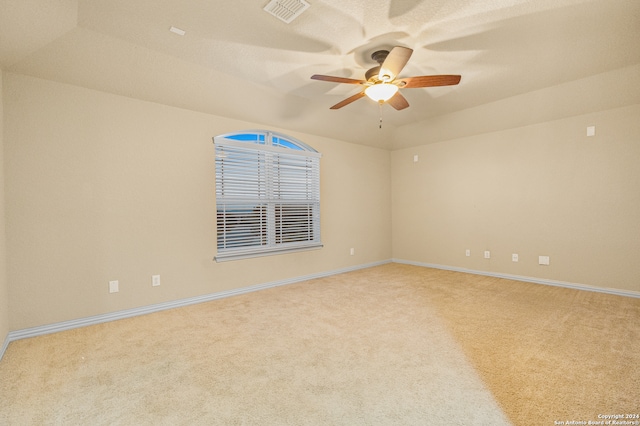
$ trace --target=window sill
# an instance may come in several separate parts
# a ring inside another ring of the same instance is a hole
[[[252,258],[268,256],[315,250],[323,248],[323,244],[316,244],[299,247],[269,249],[257,251],[240,251],[218,254],[213,258],[217,263],[229,261],[248,259]]]

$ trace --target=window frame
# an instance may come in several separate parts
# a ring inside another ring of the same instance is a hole
[[[320,153],[303,142],[281,133],[263,130],[247,130],[220,135],[213,138],[216,157],[216,253],[214,260],[218,262],[318,249],[322,247],[320,231]]]

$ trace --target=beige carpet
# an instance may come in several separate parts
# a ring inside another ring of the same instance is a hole
[[[550,425],[557,421],[597,419],[598,414],[638,412],[640,381],[640,300],[395,264],[387,265],[139,317],[13,342],[0,363],[0,425],[74,424],[347,425]]]

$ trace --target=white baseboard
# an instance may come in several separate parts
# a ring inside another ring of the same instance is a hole
[[[177,300],[120,311],[88,317],[40,326],[9,332],[0,351],[0,360],[1,360],[10,342],[21,339],[63,331],[132,317],[190,305],[206,302],[275,287],[338,274],[390,263],[391,259],[378,262],[366,264],[313,274],[236,289],[200,296]]]
[[[609,288],[605,288],[581,284],[531,277],[483,271],[473,270],[462,268],[443,265],[418,262],[400,259],[392,259],[392,262],[411,265],[452,271],[486,276],[533,283],[569,288],[579,290],[589,291],[609,294],[628,297],[640,298],[640,292]]]
[[[4,340],[2,347],[0,349],[0,360],[2,360],[2,358],[10,342],[9,338],[8,334]]]

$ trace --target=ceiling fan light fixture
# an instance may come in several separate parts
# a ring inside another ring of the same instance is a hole
[[[371,99],[377,102],[384,102],[388,100],[392,97],[398,92],[398,88],[396,85],[387,83],[381,83],[370,86],[365,90],[365,94]]]

